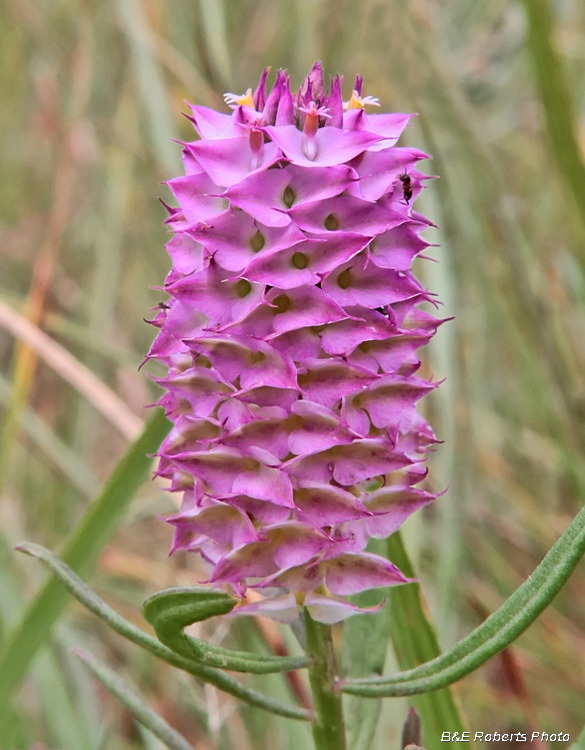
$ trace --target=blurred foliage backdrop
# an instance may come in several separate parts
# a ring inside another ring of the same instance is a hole
[[[12,544],[26,538],[58,550],[145,417],[144,406],[157,398],[156,389],[139,364],[154,334],[141,320],[163,296],[158,290],[169,267],[160,197],[170,198],[161,182],[181,172],[180,149],[171,139],[194,139],[182,100],[222,108],[222,93],[254,86],[264,65],[289,68],[295,87],[317,58],[329,73],[343,72],[347,98],[356,72],[365,76],[365,93],[380,97],[382,110],[419,112],[404,140],[435,155],[428,169],[437,175],[416,205],[440,226],[431,232],[438,264],[422,261],[418,272],[443,301],[445,314],[454,316],[425,353],[424,368],[447,381],[426,408],[443,444],[432,461],[430,485],[449,493],[408,523],[404,532],[444,648],[471,630],[525,579],[575,514],[585,496],[585,278],[585,86],[585,5],[577,0],[493,0],[489,3],[443,0],[1,0],[0,5],[0,367],[0,492],[0,638],[9,631],[44,577],[36,564],[13,553]],[[70,606],[16,694],[6,750],[42,746],[67,750],[159,748],[69,655],[69,645],[86,645],[135,682],[149,702],[199,748],[310,748],[308,728],[237,704],[235,700],[153,663],[76,606]],[[553,605],[513,647],[455,688],[471,730],[569,732],[575,740],[585,715],[585,572],[582,565]],[[173,501],[149,482],[139,493],[90,580],[106,600],[138,624],[141,600],[156,589],[199,579],[198,561],[179,556],[167,562],[171,530],[154,517],[173,509]],[[256,648],[289,636],[262,623],[218,628],[207,636]],[[375,748],[396,748],[408,702],[385,700]],[[14,343],[31,333],[23,317],[45,333],[34,353]],[[256,678],[253,683],[284,697],[288,687],[277,678]],[[64,364],[63,348],[77,360]]]

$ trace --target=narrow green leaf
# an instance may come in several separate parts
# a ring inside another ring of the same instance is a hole
[[[65,562],[80,575],[87,576],[92,570],[99,556],[120,523],[131,500],[147,477],[152,460],[148,455],[154,453],[170,429],[170,424],[161,410],[157,409],[140,436],[128,449],[106,483],[102,491],[89,507],[79,523],[64,545],[62,555]],[[55,623],[62,614],[68,600],[67,594],[56,581],[50,580],[41,589],[28,607],[17,625],[7,636],[0,651],[0,706],[6,703],[24,675],[31,661],[41,645],[46,642]],[[2,736],[0,723],[0,741]]]
[[[414,669],[389,677],[359,680],[347,684],[342,688],[348,692],[374,697],[418,694],[436,690],[451,684],[473,671],[512,643],[538,616],[550,603],[566,582],[585,552],[585,508],[583,508],[548,553],[532,575],[510,596],[502,606],[469,635],[448,652]],[[400,590],[408,590],[408,586]]]
[[[226,614],[234,609],[236,600],[224,591],[201,587],[181,587],[160,591],[145,601],[143,608],[143,616],[154,627],[161,642],[177,653],[188,659],[195,659],[211,667],[258,674],[265,674],[300,669],[310,666],[311,660],[306,657],[277,657],[251,654],[244,652],[234,651],[207,643],[184,633],[184,628],[191,624],[214,616]]]
[[[17,544],[17,549],[39,560],[52,572],[57,580],[84,606],[99,617],[111,628],[125,638],[177,668],[203,680],[251,705],[261,708],[275,714],[307,722],[311,717],[308,711],[282,702],[243,685],[235,679],[221,671],[183,657],[173,651],[159,641],[127,621],[101,599],[62,561],[42,546],[30,543]]]
[[[426,607],[419,584],[409,584],[390,588],[389,606],[390,610],[390,630],[397,661],[401,669],[409,669],[436,657],[441,653],[434,629],[427,615]],[[423,745],[430,750],[437,750],[446,746],[440,743],[440,738],[443,731],[464,731],[464,725],[452,692],[449,687],[432,693],[413,697],[412,701],[421,718],[423,729]],[[387,540],[388,557],[400,568],[407,577],[417,578],[403,543],[401,535],[398,531]]]
[[[72,651],[89,669],[94,675],[130,712],[141,724],[155,735],[170,750],[193,750],[192,746],[160,716],[155,712],[137,695],[133,692],[117,674],[95,657],[81,649],[76,648]]]

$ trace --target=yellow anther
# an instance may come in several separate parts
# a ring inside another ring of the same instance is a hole
[[[224,93],[224,100],[227,104],[231,105],[240,106],[246,106],[255,109],[253,100],[253,96],[252,89],[248,88],[245,94],[239,95],[231,93]]]
[[[343,109],[347,111],[351,109],[364,109],[365,105],[376,106],[380,106],[379,99],[375,97],[369,96],[361,97],[355,89],[349,101],[343,103]]]

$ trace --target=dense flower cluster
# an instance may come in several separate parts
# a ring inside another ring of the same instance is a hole
[[[229,585],[241,596],[249,585],[266,591],[266,598],[236,607],[234,613],[260,612],[288,622],[304,604],[318,621],[335,622],[359,610],[344,597],[369,588],[404,583],[407,579],[387,560],[364,551],[370,537],[387,537],[412,513],[435,497],[415,486],[425,476],[424,457],[436,438],[414,403],[437,385],[415,376],[420,364],[416,351],[432,337],[441,321],[419,307],[431,297],[409,271],[413,259],[429,245],[418,234],[431,223],[410,207],[425,177],[414,166],[427,155],[415,149],[394,146],[411,114],[366,114],[364,106],[378,101],[361,95],[361,77],[348,103],[342,102],[340,76],[332,79],[330,93],[325,91],[321,66],[315,64],[296,97],[292,97],[286,72],[279,71],[272,91],[265,95],[266,70],[255,93],[226,96],[231,115],[192,105],[192,121],[201,139],[183,146],[186,175],[168,181],[179,207],[169,209],[168,227],[174,234],[167,248],[174,264],[164,288],[170,297],[153,322],[160,330],[149,355],[168,365],[168,376],[157,381],[167,390],[161,401],[175,426],[161,448],[159,473],[172,481],[172,489],[185,492],[180,512],[167,519],[176,529],[173,549],[197,551],[210,566],[210,582]]]

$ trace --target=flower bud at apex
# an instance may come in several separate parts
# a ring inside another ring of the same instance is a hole
[[[259,613],[289,623],[306,607],[313,618],[328,624],[378,607],[359,609],[347,597],[367,589],[409,582],[389,560],[366,552],[369,537],[388,537],[411,514],[436,498],[416,485],[426,477],[425,456],[437,441],[429,425],[416,409],[416,402],[437,385],[418,377],[418,349],[429,341],[442,321],[420,307],[433,299],[412,274],[411,262],[430,246],[419,234],[430,222],[411,209],[426,177],[416,169],[423,152],[395,145],[411,116],[406,114],[367,114],[364,108],[379,101],[363,94],[359,75],[349,101],[342,102],[340,75],[325,89],[322,66],[317,62],[294,97],[286,71],[278,71],[272,89],[266,93],[267,68],[254,93],[224,95],[232,114],[193,105],[193,121],[201,138],[183,146],[187,175],[168,181],[179,207],[168,209],[167,225],[174,236],[166,247],[174,265],[164,286],[170,297],[153,321],[158,333],[148,355],[167,366],[168,376],[156,379],[167,391],[160,401],[175,426],[160,448],[158,474],[170,480],[171,490],[184,493],[180,510],[166,520],[176,529],[172,547],[201,555],[210,571],[209,580],[234,594],[211,588],[211,599],[199,598],[202,609],[234,616]],[[404,201],[399,175],[409,174],[409,199]],[[248,586],[270,594],[243,599]],[[193,600],[174,598],[169,603],[190,609]]]

